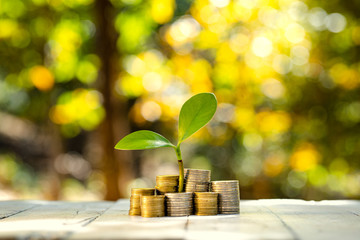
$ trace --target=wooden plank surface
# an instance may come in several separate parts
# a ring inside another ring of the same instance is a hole
[[[36,202],[32,201],[0,201],[0,220],[3,219],[8,218],[15,215],[28,210],[37,206]]]
[[[21,239],[60,239],[67,238],[73,232],[89,224],[102,214],[103,212],[114,204],[113,202],[57,202],[35,201],[12,201],[8,202],[0,202],[0,214],[8,212],[7,207],[22,209],[22,205],[26,206],[23,211],[19,211],[15,214],[13,214],[0,220],[0,239],[16,238]],[[27,205],[32,205],[32,207],[27,207]]]
[[[101,216],[98,219],[79,231],[71,235],[69,239],[184,239],[185,229],[187,221],[187,217],[172,217],[150,218],[144,218],[136,216],[128,216],[129,200],[119,200]]]
[[[294,239],[313,239],[315,235],[317,239],[360,239],[360,216],[357,214],[360,210],[360,203],[353,201],[326,201],[318,203],[314,202],[294,201],[293,202],[289,201],[284,203],[277,201],[269,201],[266,207],[280,218],[288,227],[292,231]]]
[[[360,201],[322,201],[282,200],[277,199],[273,200],[263,200],[241,201],[240,208],[242,212],[238,215],[197,216],[179,217],[147,218],[128,216],[129,200],[120,200],[116,202],[58,202],[36,201],[10,201],[0,202],[0,239],[208,239],[226,240],[233,239],[292,239],[296,240],[311,239],[327,239],[356,240],[360,239]]]

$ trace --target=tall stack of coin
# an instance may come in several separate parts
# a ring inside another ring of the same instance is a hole
[[[161,176],[156,176],[156,184],[155,188],[156,188],[158,194],[162,195],[166,193],[174,193],[178,191],[179,176],[177,175],[159,175]]]
[[[192,214],[193,212],[193,198],[192,193],[186,193],[182,192],[184,193],[165,193],[167,217],[168,216],[188,216]]]
[[[218,193],[212,192],[195,192],[194,201],[194,202],[195,215],[203,215],[201,216],[210,215],[217,215],[218,211]]]
[[[158,195],[156,196],[142,196],[141,199],[141,216],[144,217],[161,217],[165,216],[165,200],[164,202],[165,196],[163,195]]]
[[[184,174],[184,186],[185,192],[207,192],[209,191],[210,179],[211,172],[210,170],[190,169],[185,169]]]
[[[239,213],[240,209],[239,202],[240,204],[240,199],[239,184],[238,180],[229,180],[227,181],[212,181],[211,184],[211,188],[213,192],[215,192],[219,193],[218,209],[220,214],[235,214]]]
[[[131,189],[130,206],[129,215],[136,216],[140,216],[141,214],[141,208],[140,204],[141,196],[149,196],[154,195],[155,191],[155,189],[153,188],[133,188]]]

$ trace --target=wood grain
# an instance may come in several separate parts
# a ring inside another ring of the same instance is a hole
[[[134,239],[214,239],[218,240],[245,239],[278,239],[282,240],[289,239],[297,240],[314,239],[327,239],[356,240],[360,239],[360,201],[339,200],[335,201],[322,201],[282,200],[278,199],[268,200],[240,201],[240,215],[194,216],[180,217],[146,218],[134,216],[128,216],[129,199],[113,202],[63,202],[33,201],[8,201],[0,202],[0,239]]]

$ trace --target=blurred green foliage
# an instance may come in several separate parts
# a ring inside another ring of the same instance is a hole
[[[214,119],[206,128],[196,134],[194,140],[184,148],[188,167],[211,168],[214,179],[231,178],[239,179],[244,198],[272,197],[296,197],[312,199],[327,198],[360,198],[360,73],[359,50],[360,42],[359,1],[232,0],[150,0],[111,0],[112,9],[117,14],[111,21],[118,34],[116,43],[122,71],[118,73],[115,90],[119,98],[125,98],[132,102],[128,117],[135,129],[159,129],[164,136],[174,138],[168,130],[175,127],[180,107],[189,96],[201,92],[214,92],[219,100],[218,110]],[[95,0],[0,0],[0,112],[16,116],[38,126],[46,126],[50,123],[59,127],[63,141],[71,142],[85,132],[96,130],[106,115],[102,101],[102,96],[96,84],[102,62],[96,54]],[[0,142],[0,186],[22,194],[21,186],[29,189],[41,185],[43,181],[22,158],[13,155],[15,151]],[[95,169],[90,169],[87,175],[73,174],[61,182],[65,193],[71,193],[71,187],[97,193],[96,197],[101,197],[101,183],[103,176]],[[168,153],[158,152],[142,156],[145,167],[148,159],[152,160]],[[149,177],[143,172],[132,184],[146,182]],[[0,136],[7,130],[0,127]],[[87,157],[85,149],[81,158]],[[20,179],[17,174],[24,174]]]

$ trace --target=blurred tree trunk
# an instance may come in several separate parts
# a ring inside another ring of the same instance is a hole
[[[119,73],[119,58],[116,46],[117,34],[114,27],[114,21],[115,11],[109,0],[96,0],[95,6],[97,25],[97,40],[96,44],[97,52],[102,64],[99,73],[98,85],[103,97],[103,104],[106,112],[106,116],[100,128],[100,137],[99,139],[102,150],[102,165],[105,176],[106,191],[105,200],[114,200],[126,196],[126,183],[132,178],[132,171],[131,156],[128,152],[122,151],[115,151],[114,147],[117,141],[123,136],[129,132],[129,124],[127,116],[127,100],[121,100],[115,96],[115,85],[117,77]]]
[[[42,139],[43,140],[43,144],[44,151],[48,151],[49,157],[46,161],[47,161],[47,166],[46,173],[44,179],[41,184],[42,184],[43,198],[47,200],[59,200],[61,197],[61,179],[59,174],[55,168],[55,161],[57,157],[64,153],[64,148],[61,134],[58,127],[49,120],[46,127],[47,137]]]

